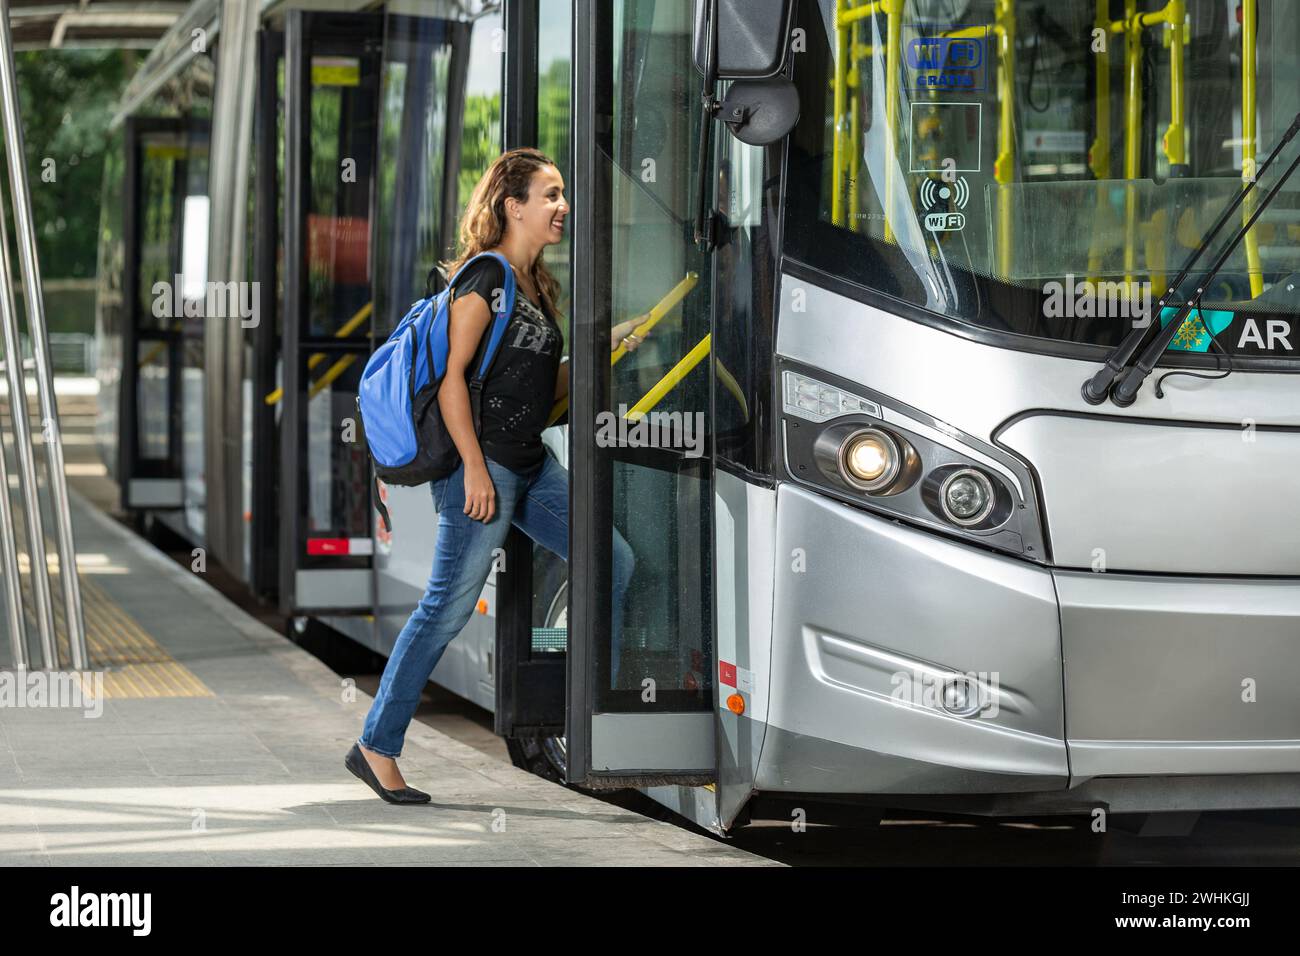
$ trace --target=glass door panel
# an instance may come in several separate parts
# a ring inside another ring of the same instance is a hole
[[[608,152],[596,161],[608,163],[611,207],[607,226],[611,247],[607,292],[612,325],[643,315],[655,323],[635,352],[615,356],[598,428],[596,453],[612,465],[613,524],[635,554],[635,569],[621,607],[611,606],[610,633],[622,615],[621,649],[611,646],[609,680],[602,681],[597,706],[605,711],[708,709],[711,678],[709,526],[711,494],[707,452],[709,408],[709,257],[692,242],[691,216],[696,157],[698,79],[690,64],[690,9],[685,5],[626,0],[613,5],[612,84],[613,130]],[[655,691],[653,702],[642,700],[648,686]]]
[[[371,204],[378,138],[382,16],[294,11],[287,14],[285,40],[286,100],[284,313],[282,342],[284,379],[281,449],[283,514],[281,606],[293,610],[368,610],[373,607],[370,565],[374,544],[370,522],[370,468],[356,413],[356,391],[371,345]]]
[[[691,64],[691,6],[650,0],[618,0],[612,3],[580,3],[575,16],[575,75],[597,77],[592,89],[575,88],[574,375],[571,428],[573,481],[571,653],[577,648],[585,685],[570,685],[569,780],[640,786],[653,781],[704,784],[714,775],[710,415],[710,260],[692,241],[697,156],[699,79]],[[619,341],[634,328],[645,339],[630,353]]]

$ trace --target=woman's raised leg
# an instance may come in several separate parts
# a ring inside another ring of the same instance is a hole
[[[569,491],[567,471],[548,453],[540,469],[531,478],[516,507],[513,523],[533,540],[568,561],[569,531],[568,513]],[[620,533],[614,529],[611,593],[612,621],[612,672],[617,686],[621,655],[623,611],[627,590],[635,565],[632,549]]]
[[[420,701],[421,691],[446,648],[467,623],[490,570],[495,550],[503,544],[524,479],[491,461],[488,468],[496,491],[496,513],[489,522],[476,521],[465,514],[463,465],[435,490],[443,497],[438,503],[438,528],[432,572],[422,598],[398,636],[358,742],[366,751],[393,759],[401,753],[406,730]],[[373,768],[395,771],[395,764],[368,758]],[[393,788],[380,776],[385,787]]]

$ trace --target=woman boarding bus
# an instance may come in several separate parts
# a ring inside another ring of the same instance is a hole
[[[438,521],[433,569],[424,594],[397,638],[360,736],[344,760],[346,767],[389,803],[426,803],[431,795],[407,786],[396,762],[423,687],[446,648],[466,624],[512,523],[537,543],[568,560],[568,473],[546,450],[540,437],[555,402],[568,395],[568,361],[561,358],[563,336],[555,318],[559,285],[542,259],[544,247],[560,242],[568,210],[563,179],[554,162],[534,148],[506,151],[488,168],[474,190],[459,227],[460,249],[446,271],[453,278],[448,369],[437,395],[443,418],[462,460],[455,472],[430,484]],[[483,388],[481,434],[475,435],[466,373],[491,318],[490,303],[506,281],[501,265],[492,259],[480,259],[458,274],[463,264],[483,252],[501,253],[514,269],[517,293],[506,333]],[[631,548],[615,530],[612,605],[620,608],[634,565]],[[632,332],[636,319],[614,327],[610,346],[634,350],[642,340]]]

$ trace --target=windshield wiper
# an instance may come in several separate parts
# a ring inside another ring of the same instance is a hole
[[[1118,405],[1125,407],[1134,403],[1138,390],[1182,325],[1184,315],[1199,306],[1206,287],[1300,163],[1299,156],[1269,192],[1248,221],[1229,242],[1210,272],[1202,281],[1196,293],[1178,311],[1174,318],[1161,329],[1151,316],[1145,326],[1134,328],[1108,355],[1100,369],[1082,385],[1082,396],[1089,404],[1100,405],[1109,396]],[[1178,275],[1158,302],[1154,313],[1157,318],[1169,303],[1194,266],[1289,142],[1300,132],[1300,112],[1291,124],[1264,163],[1243,189],[1237,192],[1185,263]],[[1154,329],[1160,329],[1133,369],[1128,366]]]

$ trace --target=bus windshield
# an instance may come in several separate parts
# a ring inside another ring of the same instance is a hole
[[[957,322],[998,343],[1008,334],[1032,338],[1015,346],[1070,352],[1061,343],[1111,347],[1136,324],[1173,321],[1174,308],[1158,309],[1159,300],[1220,213],[1251,178],[1300,108],[1300,92],[1293,81],[1300,58],[1300,16],[1279,0],[804,0],[791,44],[803,118],[792,134],[786,210],[787,256],[903,307],[895,310],[924,321]],[[1300,183],[1289,181],[1205,291],[1201,313],[1187,318],[1170,349],[1205,353],[1214,346],[1231,354],[1286,361],[1299,353]],[[1300,148],[1291,143],[1202,257],[1178,296],[1190,295],[1216,256]]]

